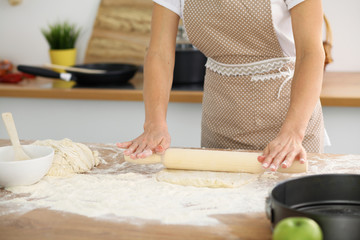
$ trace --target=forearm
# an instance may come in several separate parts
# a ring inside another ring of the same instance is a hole
[[[179,20],[179,16],[167,9],[155,3],[154,6],[153,11],[150,42],[148,50],[146,54],[144,65],[144,94],[143,92],[145,107],[145,122],[144,127],[166,125],[166,115],[172,82],[175,54],[175,49],[177,30]]]
[[[150,49],[146,56],[145,60],[144,69],[144,89],[145,117],[145,122],[144,127],[151,125],[162,125],[166,124],[166,116],[173,76],[174,58],[174,54],[170,53],[165,54],[157,51],[153,51]]]
[[[294,75],[291,90],[291,95],[290,106],[284,123],[280,132],[285,132],[290,133],[298,137],[302,140],[305,134],[306,128],[316,105],[319,99],[322,85],[323,73],[324,53],[321,48],[316,51],[313,51],[309,53],[305,53],[298,57],[297,57]]]
[[[265,168],[270,167],[274,172],[281,164],[284,168],[291,166],[294,160],[299,159],[301,164],[306,162],[307,155],[304,147],[302,143],[305,136],[306,128],[320,96],[323,76],[324,54],[322,43],[322,20],[323,14],[321,0],[307,0],[297,5],[290,10],[296,53],[296,62],[294,75],[291,88],[290,105],[285,120],[277,137],[267,145],[262,156],[258,158]]]

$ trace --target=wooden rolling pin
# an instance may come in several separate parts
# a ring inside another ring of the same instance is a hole
[[[189,149],[175,148],[168,148],[163,155],[154,154],[149,157],[142,159],[132,159],[128,156],[124,156],[125,160],[126,161],[138,164],[145,164],[162,163],[167,168],[171,169],[194,170],[230,172],[262,173],[265,170],[257,159],[260,153],[234,151],[216,150]],[[295,173],[306,172],[308,168],[307,162],[301,165],[299,161],[295,161],[290,168],[278,168],[278,172],[289,173]]]

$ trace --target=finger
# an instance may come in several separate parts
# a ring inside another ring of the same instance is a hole
[[[267,156],[269,152],[269,148],[267,146],[263,151],[262,155],[258,156],[257,159],[261,164],[265,159],[266,157],[266,154]]]
[[[142,154],[148,147],[147,143],[146,142],[142,142],[133,154],[134,154],[136,158],[140,158],[140,154],[141,156]]]
[[[131,155],[130,156],[134,153],[138,146],[139,145],[135,142],[133,142],[124,152],[125,155],[127,156]]]
[[[120,148],[127,148],[134,142],[130,141],[127,141],[129,142],[116,143],[116,146]]]
[[[266,155],[262,165],[264,168],[268,168],[273,161],[275,157],[280,151],[279,147],[274,147],[272,150],[269,146],[269,153]]]
[[[305,164],[307,160],[307,155],[305,150],[303,148],[299,155],[300,162],[301,164]]]
[[[133,157],[135,160],[135,158],[139,158],[139,154],[140,154],[144,151],[147,146],[147,143],[146,142],[142,142],[137,148],[136,151],[130,156]]]
[[[290,167],[293,163],[296,157],[299,153],[295,151],[290,153],[289,153],[286,157],[284,161],[282,162],[281,166],[282,168],[286,168]]]
[[[272,162],[276,154],[275,153],[271,153],[267,155],[264,160],[262,165],[264,168],[268,168]]]
[[[137,155],[138,158],[146,158],[152,155],[153,153],[153,151],[151,149],[147,148],[145,149],[144,150],[144,151],[138,154]]]
[[[257,160],[261,163],[265,160],[265,156],[261,155],[257,157]]]
[[[283,162],[286,156],[286,152],[284,151],[280,152],[279,152],[274,159],[271,165],[270,166],[270,170],[272,171],[276,171],[278,168],[281,162]]]
[[[159,154],[160,154],[164,153],[165,149],[160,143],[157,147],[156,145],[155,152]]]
[[[266,155],[265,156],[264,154],[265,158],[262,165],[265,169],[269,167],[271,167],[270,166],[274,159],[283,148],[280,143],[274,143],[272,142],[268,144],[267,149]]]
[[[268,146],[264,149],[263,154],[263,156],[265,156],[269,154],[270,152],[270,148]]]
[[[159,154],[163,154],[164,153],[166,149],[168,149],[170,145],[170,141],[168,141],[164,139],[163,139],[158,146],[155,147],[155,152]]]

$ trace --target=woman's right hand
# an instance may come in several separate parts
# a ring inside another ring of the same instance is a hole
[[[144,132],[140,136],[135,139],[131,141],[119,143],[115,144],[120,148],[125,148],[124,155],[129,156],[133,159],[142,158],[146,158],[154,153],[161,154],[170,146],[171,139],[169,134],[168,129],[166,124],[159,125],[149,125],[144,127]]]
[[[153,13],[152,14],[150,43],[145,57],[144,66],[144,89],[143,93],[145,106],[145,117],[144,132],[138,137],[132,141],[115,144],[120,148],[125,148],[124,155],[129,156],[133,159],[141,158],[145,158],[155,153],[161,154],[169,147],[171,142],[166,121],[166,116],[172,83],[175,58],[175,53],[176,39],[180,16],[168,9],[158,4],[154,3]]]

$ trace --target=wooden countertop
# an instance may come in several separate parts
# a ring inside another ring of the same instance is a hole
[[[342,72],[326,72],[324,78],[323,86],[321,96],[321,101],[323,106],[341,106],[356,107],[360,107],[360,72],[352,72],[354,73],[346,72],[348,73]]]
[[[17,84],[0,84],[0,97],[33,98],[69,99],[98,100],[109,100],[132,101],[142,101],[142,74],[138,73],[130,82],[133,87],[132,89],[115,89],[93,88],[59,88],[53,87],[53,81],[45,78],[26,79]],[[323,87],[321,95],[321,99],[323,106],[337,106],[360,107],[360,72],[325,72]],[[172,90],[170,97],[171,102],[201,103],[203,94],[202,90]]]
[[[220,224],[208,226],[180,225],[170,225],[164,224],[154,221],[146,220],[141,224],[134,224],[124,221],[113,221],[96,218],[91,218],[66,212],[56,211],[44,208],[38,208],[26,213],[10,213],[12,208],[7,205],[7,209],[4,208],[4,204],[10,197],[9,192],[0,188],[0,207],[0,239],[9,239],[20,240],[27,239],[32,240],[51,239],[55,240],[58,239],[65,240],[70,239],[83,240],[114,239],[162,239],[166,240],[189,239],[228,239],[271,240],[271,225],[264,212],[248,214],[236,214],[236,209],[234,209],[235,214],[224,214],[212,216],[218,220]],[[360,156],[350,155],[309,154],[310,165],[312,166],[307,174],[313,174],[317,171],[330,173],[355,173],[360,171],[360,165],[355,163],[360,161]],[[122,154],[119,160],[114,161],[110,159],[119,159],[113,157],[118,151],[115,146],[107,144],[88,144],[91,149],[99,151],[99,153],[108,164],[105,165],[117,164],[123,161]],[[277,173],[274,175],[279,176],[277,180],[272,177],[269,181],[279,182],[295,175]],[[0,140],[0,146],[8,145],[11,143],[6,140]],[[141,166],[134,165],[134,169]]]
[[[40,240],[44,239],[59,240],[123,240],[138,240],[142,239],[151,240],[211,240],[222,239],[263,240],[271,240],[271,235],[270,224],[264,214],[243,215],[228,215],[227,217],[221,216],[217,217],[226,227],[189,226],[183,225],[161,225],[150,222],[144,225],[133,225],[126,223],[119,223],[102,221],[72,214],[65,214],[61,212],[51,211],[44,209],[39,209],[20,216],[12,215],[4,216],[0,216],[0,228],[1,234],[0,239],[25,240]]]

